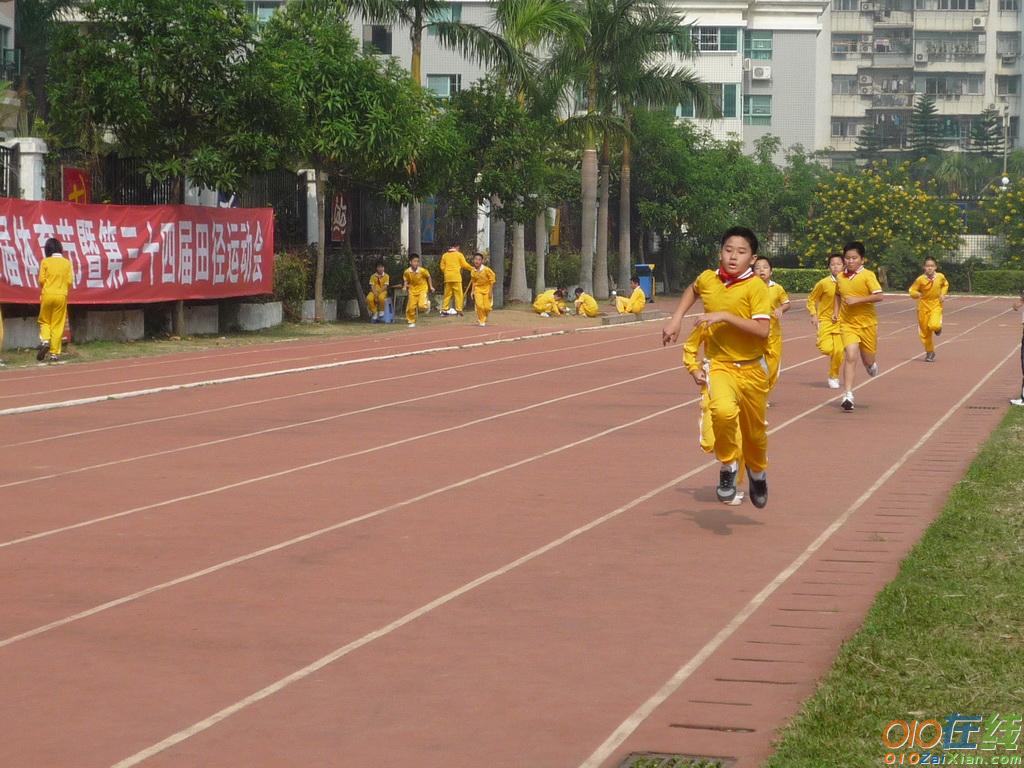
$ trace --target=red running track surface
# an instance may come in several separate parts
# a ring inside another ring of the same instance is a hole
[[[772,399],[768,509],[714,502],[715,466],[696,448],[696,391],[679,364],[679,347],[662,349],[658,324],[635,325],[389,359],[0,418],[0,691],[0,766],[95,766],[615,766],[628,752],[648,750],[733,757],[753,767],[768,754],[776,731],[796,709],[939,507],[1017,388],[1017,328],[998,299],[951,299],[936,364],[923,364],[911,302],[888,298],[881,308],[880,376],[859,389],[855,413],[839,412],[803,311],[785,317],[784,375]],[[272,371],[366,356],[366,339],[165,358],[126,365],[69,366],[0,375],[0,403],[34,404],[33,392],[94,396],[124,391],[129,377],[181,383],[243,371]],[[449,346],[468,329],[454,326],[410,349]]]

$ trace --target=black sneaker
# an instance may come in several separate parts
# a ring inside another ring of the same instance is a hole
[[[49,352],[50,348],[50,342],[41,342],[37,348],[36,359],[38,362],[42,362]]]
[[[841,407],[844,411],[848,412],[852,412],[854,409],[854,402],[852,396],[846,395],[841,402]]]
[[[936,337],[941,336],[942,332],[942,330],[941,328],[933,332]]]
[[[749,497],[751,501],[756,508],[763,508],[767,505],[768,493],[767,482],[766,477],[759,480],[754,478],[748,468],[749,492]]]
[[[729,502],[735,497],[737,489],[736,485],[737,471],[731,470],[723,466],[720,470],[720,480],[716,491],[718,499],[723,502]]]

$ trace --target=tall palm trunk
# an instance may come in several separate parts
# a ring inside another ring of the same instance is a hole
[[[409,254],[414,253],[422,255],[422,244],[421,239],[422,235],[421,222],[421,208],[419,200],[413,200],[409,205],[409,216],[408,220],[409,232]]]
[[[424,24],[422,11],[418,6],[415,11],[413,24],[410,29],[410,36],[412,52],[410,66],[410,72],[412,80],[418,86],[422,85],[422,40]],[[409,207],[409,253],[422,254],[422,245],[421,208],[419,200],[414,200]]]
[[[619,229],[618,274],[617,281],[619,286],[623,287],[628,284],[631,270],[631,172],[632,154],[631,141],[629,135],[631,124],[632,113],[627,111],[624,118],[625,130],[623,141],[623,152],[620,179],[619,210]]]
[[[493,290],[493,308],[501,308],[504,304],[505,250],[506,225],[504,220],[500,218],[501,208],[500,198],[492,195],[489,221],[490,229],[490,265],[495,274],[496,280]]]
[[[324,296],[325,250],[326,224],[326,181],[320,167],[314,168],[318,218],[318,235],[314,289],[314,321],[321,324],[324,320]]]
[[[530,302],[531,295],[527,280],[525,245],[525,224],[516,221],[513,225],[513,238],[512,269],[510,289],[510,300],[514,302]]]
[[[546,288],[546,272],[547,238],[546,212],[542,209],[535,219],[535,241],[536,271],[534,289],[536,295],[543,293]]]
[[[588,139],[583,154],[581,174],[581,194],[582,200],[581,223],[581,262],[579,283],[585,292],[592,293],[593,289],[594,256],[598,173],[598,163],[597,152],[593,139]]]
[[[594,297],[601,299],[607,298],[609,293],[608,256],[610,183],[610,149],[609,138],[606,132],[603,143],[601,154],[599,189],[599,204],[597,214],[597,237],[596,254],[594,262]]]

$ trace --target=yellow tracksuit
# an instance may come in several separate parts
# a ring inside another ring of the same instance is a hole
[[[462,280],[462,269],[473,272],[473,267],[467,262],[464,255],[458,251],[447,251],[442,256],[439,263],[439,267],[443,275],[444,287],[443,310],[449,310],[453,296],[456,310],[461,313],[464,307],[464,294]]]
[[[50,353],[57,355],[61,354],[63,336],[67,314],[67,296],[73,281],[71,262],[62,256],[54,255],[43,259],[40,269],[39,278],[41,293],[38,321],[40,328],[40,343],[50,342]]]
[[[759,472],[767,469],[767,437],[765,417],[769,387],[764,355],[768,341],[726,323],[719,323],[710,327],[705,351],[710,359],[709,382],[709,406],[714,434],[716,459],[726,464],[743,460],[750,471]],[[743,275],[725,282],[716,271],[707,270],[698,277],[693,286],[695,293],[702,301],[706,313],[724,311],[749,319],[771,319],[771,302],[767,285],[748,269]]]
[[[576,299],[574,303],[577,314],[592,318],[598,317],[600,313],[598,303],[594,297],[584,292]]]
[[[838,380],[844,355],[839,323],[832,320],[837,279],[830,274],[818,282],[807,298],[807,311],[818,318],[817,347],[821,353],[829,357],[829,378]]]
[[[470,279],[473,291],[473,296],[478,322],[484,326],[493,307],[493,286],[496,281],[496,276],[493,270],[482,264],[479,270],[474,268],[470,273]]]
[[[616,296],[616,308],[619,314],[634,314],[639,315],[644,309],[646,302],[646,297],[642,289],[638,286],[633,291],[628,299],[621,296]]]
[[[877,315],[874,303],[865,303],[852,306],[841,303],[839,316],[840,332],[844,348],[856,344],[864,352],[871,354],[877,352]],[[837,279],[837,293],[842,297],[864,297],[883,292],[875,273],[862,267],[855,274],[849,275],[844,271]]]
[[[417,318],[417,310],[429,311],[430,307],[428,296],[428,290],[430,286],[429,272],[422,266],[415,270],[407,268],[403,274],[403,279],[408,291],[408,296],[406,308],[406,319],[409,324],[415,323]]]
[[[565,303],[556,298],[555,293],[556,289],[550,289],[538,295],[533,304],[534,311],[539,314],[546,312],[552,315],[559,315],[563,313],[565,309]]]
[[[368,310],[371,315],[383,314],[387,297],[390,280],[389,274],[385,273],[382,275],[375,272],[370,278],[369,282],[370,286],[370,291],[366,297],[366,301]]]
[[[909,294],[913,297],[918,299],[918,308],[919,336],[924,346],[926,352],[934,352],[933,334],[942,329],[942,313],[943,305],[941,299],[948,293],[949,287],[948,281],[943,274],[937,272],[932,280],[925,275],[919,276],[909,289]]]
[[[781,321],[775,317],[775,310],[790,302],[788,295],[784,288],[771,280],[768,285],[772,311],[771,316],[771,325],[765,353],[765,358],[768,368],[769,390],[774,389],[779,377],[781,366],[781,358],[783,342],[781,325]]]
[[[702,358],[699,353],[702,346],[706,348],[709,331],[705,326],[698,326],[693,329],[683,346],[683,365],[689,372],[694,373],[703,368],[707,377],[710,366],[708,360]],[[715,442],[713,424],[710,406],[710,394],[708,385],[704,385],[701,389],[699,432],[699,447],[706,453],[714,452]],[[742,455],[740,461],[740,469],[737,482],[739,483],[744,475]],[[737,422],[736,441],[741,444],[742,440]]]

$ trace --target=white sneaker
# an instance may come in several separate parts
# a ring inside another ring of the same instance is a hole
[[[544,312],[540,313],[541,318],[542,317],[549,318],[550,316],[551,315],[547,312]]]
[[[877,362],[876,362],[866,367],[866,371],[869,376],[873,377],[878,374],[879,370]]]
[[[408,323],[407,326],[409,328],[414,328],[416,327],[416,323]]]
[[[448,315],[452,316],[458,314],[458,310],[454,308],[450,308],[447,313]]]
[[[1011,405],[1018,406],[1024,406],[1024,398],[1019,398],[1021,399],[1012,399],[1009,401]]]
[[[854,411],[854,396],[853,392],[847,392],[844,396],[841,402],[841,406],[844,411],[849,412]]]
[[[486,322],[479,322],[477,323],[479,327],[486,327]]]
[[[839,389],[841,385],[839,378],[828,378],[827,382],[830,389]]]
[[[744,491],[737,488],[735,496],[731,500],[723,503],[728,505],[735,506],[739,505],[743,502],[744,498]]]

